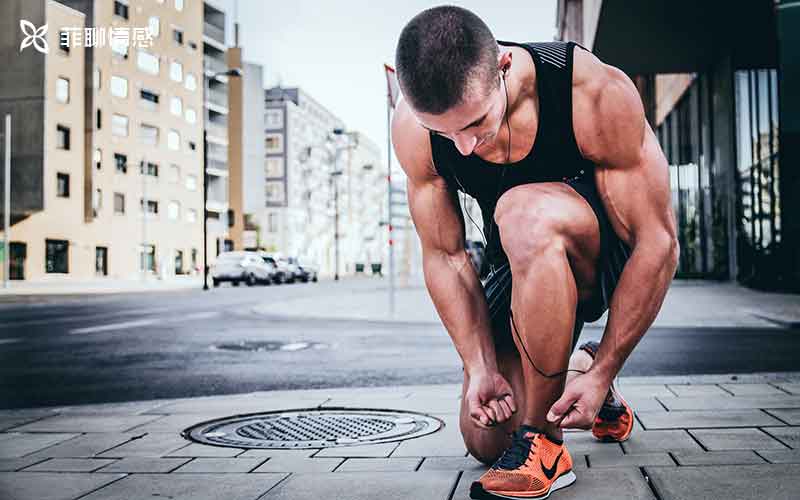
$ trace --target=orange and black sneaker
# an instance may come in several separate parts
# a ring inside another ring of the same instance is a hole
[[[592,426],[592,433],[598,440],[606,442],[622,442],[627,440],[630,436],[633,428],[634,420],[633,410],[616,388],[612,381],[611,386],[604,402]],[[579,347],[594,359],[600,343],[591,341],[583,344]]]
[[[478,480],[471,485],[470,494],[471,499],[491,499],[498,498],[535,500],[547,498],[552,492],[571,485],[577,480],[572,468],[572,459],[563,442],[552,439],[531,426],[524,425],[513,435],[511,445],[494,465]]]

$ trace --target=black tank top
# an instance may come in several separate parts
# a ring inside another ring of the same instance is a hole
[[[500,265],[508,260],[500,244],[499,231],[494,222],[494,213],[497,200],[507,190],[518,185],[539,182],[551,182],[585,178],[586,182],[594,183],[594,163],[582,157],[578,149],[572,126],[572,73],[574,42],[519,43],[498,41],[499,45],[522,47],[528,51],[535,65],[539,107],[539,121],[533,146],[527,156],[516,162],[505,164],[497,164],[486,161],[473,153],[468,156],[461,155],[451,140],[434,133],[430,134],[433,161],[438,174],[443,177],[451,191],[460,190],[476,199],[481,209],[485,235],[491,239],[487,243],[487,259],[491,264]],[[500,186],[501,175],[506,170]]]

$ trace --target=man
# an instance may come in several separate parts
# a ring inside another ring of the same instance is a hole
[[[577,44],[557,42],[526,44],[497,41],[479,17],[462,8],[445,6],[423,11],[408,23],[399,37],[396,55],[397,76],[404,96],[393,118],[392,137],[396,153],[408,177],[409,207],[422,243],[425,282],[436,308],[464,364],[464,377],[460,421],[461,431],[470,454],[493,467],[471,487],[471,497],[542,498],[575,481],[571,458],[563,441],[563,428],[591,429],[600,440],[621,441],[629,438],[634,414],[611,383],[658,312],[677,265],[678,251],[666,160],[645,118],[638,92],[624,72],[607,65]],[[458,190],[474,196],[482,208],[491,273],[483,287],[464,249],[464,220],[459,215]],[[587,343],[569,357],[584,321],[596,321],[607,308],[610,313],[601,343]]]

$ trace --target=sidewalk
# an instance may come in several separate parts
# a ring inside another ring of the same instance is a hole
[[[663,306],[653,326],[664,327],[800,327],[800,295],[761,292],[743,287],[736,284],[705,281],[674,281],[668,293]],[[303,297],[286,300],[272,301],[255,308],[256,312],[271,316],[276,315],[307,318],[350,319],[385,321],[441,323],[423,283],[397,289],[395,299],[395,313],[392,318],[389,313],[389,297],[387,280],[365,280],[358,286],[325,296]],[[601,327],[605,325],[607,314],[591,325]],[[362,280],[354,279],[342,283],[358,283]]]
[[[33,281],[9,281],[9,288],[3,288],[0,282],[0,299],[7,297],[12,297],[48,295],[84,295],[157,291],[189,289],[202,287],[203,277],[199,275],[193,276],[171,276],[167,279],[161,279],[156,276],[149,276],[144,280],[131,279],[127,280],[106,278],[82,281],[59,277],[50,278]]]
[[[455,385],[265,392],[238,395],[38,409],[0,411],[0,498],[14,500],[151,500],[156,497],[177,500],[234,500],[377,499],[460,500],[468,498],[469,486],[486,468],[467,455],[457,425],[459,387]],[[637,413],[637,424],[631,439],[622,445],[596,442],[589,432],[569,432],[565,439],[574,460],[578,483],[552,495],[553,500],[603,499],[796,499],[800,486],[800,373],[784,374],[678,377],[620,379],[620,388]],[[414,439],[383,444],[300,450],[249,450],[190,443],[179,432],[192,425],[219,417],[283,409],[328,407],[398,409],[426,413],[440,418],[446,425],[435,433]]]

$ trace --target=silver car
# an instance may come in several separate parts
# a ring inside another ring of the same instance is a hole
[[[211,271],[213,286],[216,287],[221,283],[226,281],[231,282],[233,286],[237,286],[242,282],[246,283],[249,287],[261,283],[266,284],[270,284],[274,278],[276,271],[275,267],[270,265],[261,258],[258,253],[247,251],[234,251],[232,252],[226,252],[219,255],[216,262]]]

